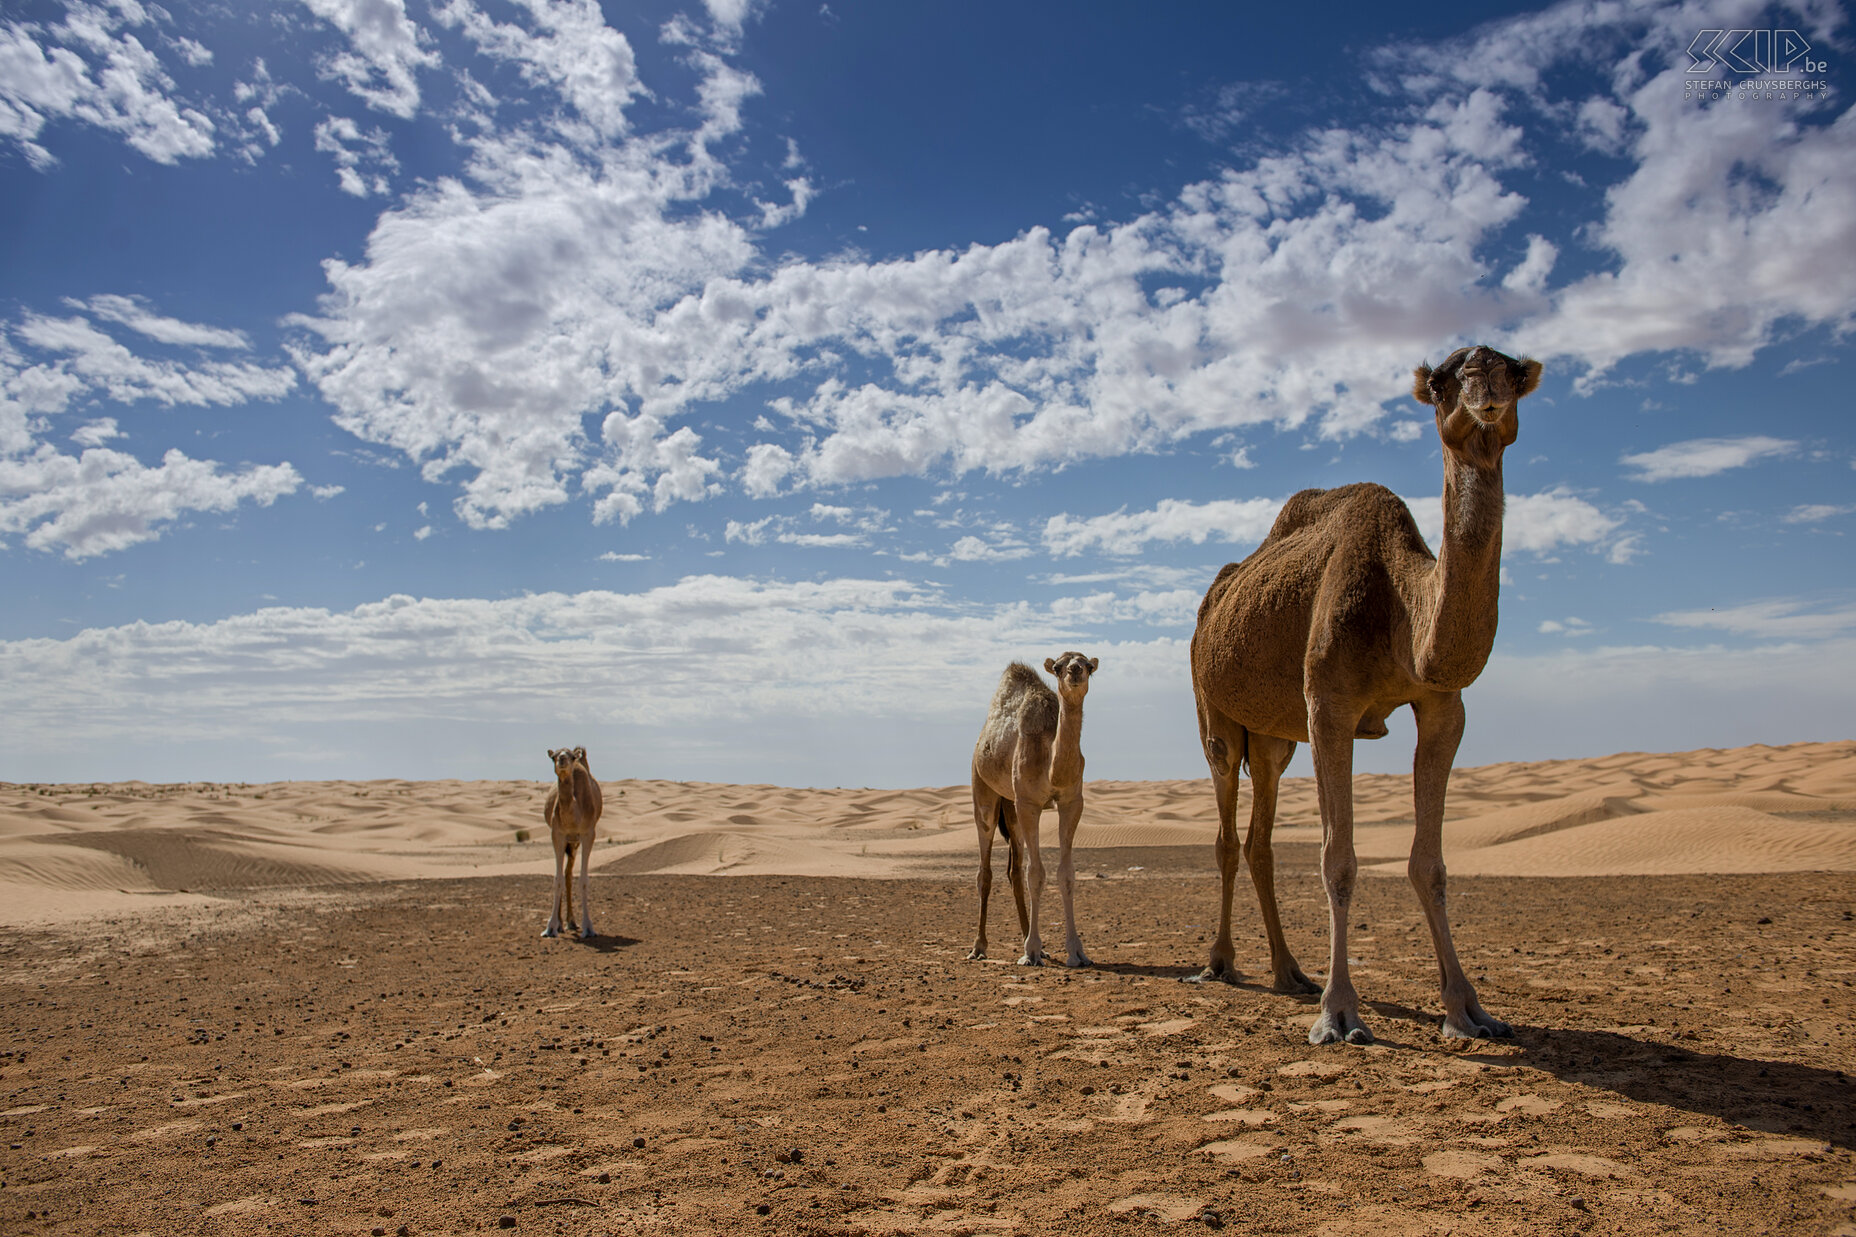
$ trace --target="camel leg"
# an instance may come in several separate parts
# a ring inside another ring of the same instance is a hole
[[[558,937],[562,924],[562,909],[566,885],[564,877],[565,841],[564,835],[558,831],[551,831],[551,835],[556,863],[553,902],[551,915],[542,935],[546,937]]]
[[[1370,1043],[1374,1037],[1359,1017],[1357,995],[1350,977],[1347,956],[1347,935],[1351,899],[1357,875],[1351,796],[1351,763],[1353,738],[1359,713],[1312,695],[1307,702],[1310,739],[1323,827],[1322,872],[1330,910],[1330,965],[1328,981],[1321,998],[1319,1014],[1309,1033],[1309,1043]]]
[[[978,926],[973,947],[968,956],[968,960],[984,960],[987,955],[987,927],[988,905],[992,882],[991,855],[998,819],[999,797],[976,776],[972,783],[973,811],[979,846],[978,890],[979,898]]]
[[[1201,700],[1199,707],[1199,725],[1202,747],[1210,769],[1217,804],[1218,828],[1214,851],[1221,878],[1220,926],[1206,968],[1195,978],[1196,982],[1219,980],[1234,982],[1238,979],[1232,930],[1232,906],[1236,873],[1241,849],[1236,835],[1235,815],[1247,736],[1243,728],[1221,716],[1210,714]]]
[[[1460,694],[1452,693],[1413,703],[1418,733],[1414,766],[1414,804],[1417,829],[1407,871],[1428,922],[1440,971],[1441,991],[1445,1012],[1442,1034],[1447,1038],[1507,1037],[1513,1029],[1484,1012],[1454,950],[1446,906],[1446,871],[1442,853],[1441,833],[1448,780],[1464,726],[1464,712]]]
[[[1030,926],[1025,879],[1025,864],[1016,824],[1017,819],[1015,805],[1012,800],[1001,797],[1000,806],[1008,848],[1008,878],[1013,890],[1020,939],[1029,934]]]
[[[1039,911],[1044,882],[1044,873],[1039,837],[1042,807],[1038,799],[1018,798],[1015,805],[1014,842],[1021,855],[1020,874],[1025,887],[1025,903],[1027,916],[1024,952],[1017,962],[1022,966],[1042,966],[1046,957],[1039,932]]]
[[[565,845],[565,873],[562,885],[565,894],[564,901],[563,926],[571,929],[575,923],[574,896],[575,862],[579,854],[579,840],[569,835]]]
[[[1288,946],[1282,927],[1274,881],[1272,835],[1279,781],[1294,752],[1295,742],[1251,733],[1247,739],[1252,792],[1251,820],[1243,848],[1263,919],[1270,950],[1275,992],[1290,994],[1313,994],[1322,990],[1301,971]]]
[[[1059,805],[1058,811],[1060,844],[1059,881],[1063,903],[1066,937],[1066,966],[1074,968],[1093,965],[1084,950],[1076,925],[1074,910],[1074,874],[1072,858],[1072,843],[1083,809],[1083,799],[1080,787],[1074,799]]]
[[[581,841],[579,859],[580,865],[579,876],[581,907],[581,939],[586,940],[593,939],[597,934],[591,915],[590,902],[590,850],[594,839],[590,834]]]

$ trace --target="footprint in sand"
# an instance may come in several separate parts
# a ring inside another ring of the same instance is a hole
[[[1107,1209],[1111,1214],[1152,1213],[1172,1223],[1193,1219],[1203,1212],[1205,1206],[1201,1200],[1183,1195],[1164,1193],[1141,1193],[1110,1202]]]
[[[1263,1109],[1237,1108],[1216,1111],[1203,1116],[1201,1120],[1210,1123],[1234,1122],[1249,1126],[1259,1126],[1267,1124],[1275,1120],[1275,1114]]]
[[[1436,1176],[1460,1179],[1468,1179],[1486,1172],[1498,1173],[1507,1166],[1502,1157],[1466,1151],[1452,1150],[1434,1153],[1423,1158],[1422,1162],[1427,1173]]]
[[[1375,1144],[1385,1146],[1407,1146],[1419,1141],[1419,1133],[1408,1124],[1394,1118],[1377,1115],[1356,1115],[1342,1118],[1329,1127],[1333,1131],[1360,1136]]]
[[[1295,1077],[1331,1077],[1344,1072],[1348,1068],[1344,1064],[1333,1062],[1323,1062],[1305,1059],[1287,1064],[1278,1068],[1277,1073],[1282,1076]]]
[[[1210,1155],[1222,1162],[1233,1163],[1257,1159],[1276,1153],[1282,1144],[1265,1136],[1247,1136],[1241,1138],[1217,1141],[1205,1144],[1196,1149],[1201,1153]]]
[[[1539,1116],[1549,1114],[1562,1106],[1561,1102],[1545,1100],[1535,1094],[1526,1094],[1506,1098],[1495,1105],[1496,1111],[1505,1113],[1518,1112],[1532,1116]]]
[[[1240,1106],[1261,1093],[1258,1089],[1247,1085],[1231,1083],[1232,1084],[1219,1084],[1209,1088],[1208,1092],[1214,1099]]]
[[[1612,1179],[1638,1176],[1637,1171],[1615,1161],[1602,1157],[1578,1153],[1549,1153],[1530,1157],[1517,1161],[1518,1167],[1556,1169],[1594,1178]]]

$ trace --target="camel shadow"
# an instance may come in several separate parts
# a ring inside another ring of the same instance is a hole
[[[1525,1051],[1524,1063],[1577,1085],[1611,1092],[1635,1101],[1710,1116],[1756,1131],[1823,1142],[1856,1150],[1856,1082],[1844,1070],[1692,1050],[1677,1044],[1610,1031],[1514,1024],[1513,1039],[1487,1041],[1490,1046],[1517,1045]],[[1397,1003],[1364,1002],[1382,1018],[1402,1020],[1417,1027],[1437,1028],[1442,1017]],[[1406,1042],[1381,1035],[1381,1044],[1425,1050],[1423,1035],[1412,1035]],[[1514,1064],[1513,1057],[1502,1057],[1502,1064]]]
[[[1090,965],[1082,970],[1122,975],[1175,979],[1183,982],[1197,975],[1202,968],[1195,966],[1165,965],[1092,961]]]
[[[590,938],[572,937],[572,943],[602,954],[609,954],[641,944],[642,940],[638,938],[633,938],[620,934],[611,935],[602,933]]]

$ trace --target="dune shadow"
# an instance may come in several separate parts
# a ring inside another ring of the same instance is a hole
[[[1856,1080],[1840,1069],[1693,1050],[1673,1043],[1618,1032],[1516,1024],[1513,1039],[1466,1042],[1463,1054],[1473,1060],[1477,1044],[1521,1046],[1526,1064],[1583,1087],[1612,1092],[1627,1099],[1713,1117],[1764,1133],[1819,1140],[1839,1147],[1856,1149]],[[1414,1024],[1438,1035],[1442,1015],[1391,1002],[1361,1002],[1382,1018]],[[1404,1041],[1380,1034],[1378,1043],[1421,1050],[1442,1045],[1441,1037],[1428,1046],[1421,1034]],[[1515,1064],[1513,1057],[1503,1057],[1502,1064]]]

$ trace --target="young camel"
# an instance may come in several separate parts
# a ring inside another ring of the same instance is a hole
[[[1299,740],[1311,744],[1323,830],[1322,873],[1330,909],[1330,971],[1309,1043],[1370,1042],[1347,966],[1348,909],[1356,878],[1351,792],[1352,742],[1386,735],[1386,715],[1410,704],[1418,726],[1413,780],[1416,829],[1407,872],[1423,906],[1440,969],[1446,1038],[1508,1036],[1511,1028],[1484,1012],[1454,950],[1446,910],[1441,831],[1448,778],[1464,726],[1461,691],[1479,677],[1496,634],[1503,509],[1502,455],[1518,432],[1517,403],[1540,382],[1541,364],[1476,346],[1455,351],[1438,367],[1415,370],[1414,398],[1434,407],[1444,455],[1444,532],[1434,558],[1402,500],[1384,487],[1368,483],[1298,493],[1287,502],[1266,539],[1250,557],[1219,572],[1200,608],[1190,657],[1201,736],[1217,795],[1222,901],[1219,931],[1203,979],[1235,977],[1230,908],[1238,857],[1235,817],[1240,766],[1249,764],[1253,790],[1252,818],[1244,847],[1268,937],[1276,991],[1314,992],[1284,941],[1274,889],[1271,840],[1278,781]]]
[[[558,937],[564,922],[570,926],[574,920],[572,884],[575,855],[578,850],[581,909],[580,937],[584,940],[597,936],[590,912],[589,870],[591,849],[603,807],[602,792],[596,780],[590,775],[585,748],[549,750],[558,781],[547,797],[543,814],[549,826],[556,864],[552,913],[542,936]]]
[[[1066,934],[1066,966],[1090,966],[1075,925],[1072,844],[1083,807],[1083,758],[1080,748],[1084,698],[1099,662],[1072,651],[1043,663],[1058,681],[1053,693],[1032,667],[1015,661],[1003,673],[973,754],[971,776],[975,823],[979,839],[979,923],[970,960],[987,956],[987,909],[992,880],[991,855],[995,829],[1010,845],[1007,873],[1012,885],[1025,948],[1018,965],[1041,966],[1046,958],[1039,932],[1039,909],[1045,876],[1038,842],[1041,812],[1054,805],[1058,812],[1060,849],[1059,870]]]

